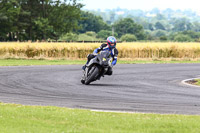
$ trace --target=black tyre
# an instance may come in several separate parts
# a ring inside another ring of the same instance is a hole
[[[85,84],[85,80],[81,79],[81,83],[84,84]]]
[[[87,85],[91,83],[93,80],[94,82],[94,79],[97,75],[99,72],[99,71],[98,67],[92,67],[89,72],[88,75],[88,76],[85,81],[85,85]]]

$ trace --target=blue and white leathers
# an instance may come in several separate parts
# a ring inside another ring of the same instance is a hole
[[[111,48],[106,44],[102,44],[99,48],[95,49],[93,53],[97,53],[96,54],[101,51],[107,50],[111,52],[110,53],[113,59],[112,64],[113,66],[116,65],[117,61],[118,51],[116,48]]]

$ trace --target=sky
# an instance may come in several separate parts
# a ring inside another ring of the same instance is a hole
[[[119,7],[121,8],[132,9],[141,9],[145,11],[146,10],[150,10],[154,8],[158,8],[162,10],[167,9],[165,8],[178,9],[184,10],[187,9],[192,9],[192,10],[200,12],[200,0],[78,0],[85,5],[83,9],[96,9],[94,10],[100,9],[102,10],[107,9],[111,9]]]

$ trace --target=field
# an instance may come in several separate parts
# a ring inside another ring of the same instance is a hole
[[[21,105],[0,103],[0,132],[5,133],[9,133],[13,132],[18,133],[26,132],[35,133],[67,133],[71,132],[92,133],[100,133],[104,132],[115,133],[127,132],[136,133],[195,133],[199,132],[200,128],[200,116],[178,115],[165,115],[153,114],[131,113],[126,113],[96,112],[87,110],[71,109],[56,107],[48,106],[44,107],[40,106],[27,106]]]
[[[102,44],[98,43],[44,43],[34,42],[36,43],[26,42],[22,43],[18,42],[3,42],[5,43],[0,43],[0,57],[1,59],[10,58],[14,58],[37,59],[49,59],[53,58],[60,59],[85,59],[88,54],[93,52],[94,49],[99,47]],[[168,42],[164,43],[158,42],[137,42],[135,43],[119,43],[117,44],[117,48],[119,52],[119,58],[132,59],[132,60],[137,59],[167,59],[171,58],[176,59],[199,59],[200,57],[200,43],[180,43]]]

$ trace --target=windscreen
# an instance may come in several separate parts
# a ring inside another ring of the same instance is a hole
[[[108,58],[110,56],[110,52],[107,50],[103,51],[102,50],[100,54],[102,58]]]

